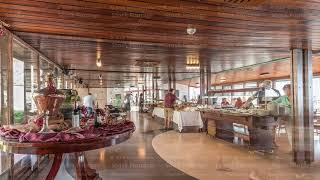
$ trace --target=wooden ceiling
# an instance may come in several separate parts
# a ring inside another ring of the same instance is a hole
[[[216,0],[188,0],[184,1],[172,0],[140,0],[136,1],[122,0],[90,0],[84,1],[74,0],[0,0],[0,19],[10,25],[10,30],[46,56],[59,64],[75,70],[78,75],[91,82],[90,76],[96,76],[104,72],[105,79],[110,79],[111,85],[123,80],[143,79],[144,74],[152,72],[154,68],[138,65],[140,61],[155,62],[163,82],[167,82],[167,74],[169,66],[176,71],[177,81],[198,76],[198,72],[186,70],[186,57],[191,54],[197,54],[200,61],[211,66],[212,72],[219,72],[228,69],[241,67],[268,61],[279,58],[289,57],[289,50],[293,48],[308,48],[318,52],[320,48],[320,0],[252,0],[236,1]],[[185,32],[187,27],[193,27],[197,29],[195,35],[189,35]],[[95,65],[98,56],[102,59],[103,67],[99,68]]]

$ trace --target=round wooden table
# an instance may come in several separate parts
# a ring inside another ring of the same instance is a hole
[[[16,141],[12,141],[3,139],[0,140],[0,150],[7,153],[12,154],[18,154],[41,155],[54,154],[54,158],[52,166],[47,176],[46,180],[54,180],[59,170],[62,161],[63,153],[74,153],[76,158],[74,162],[76,173],[77,179],[85,180],[88,179],[94,179],[96,175],[95,170],[90,169],[84,155],[84,152],[101,148],[112,146],[123,142],[130,138],[134,130],[130,130],[123,133],[104,137],[100,137],[84,140],[80,140],[69,142],[54,142],[32,143],[21,143]],[[11,176],[9,177],[13,178],[13,174],[11,170]]]

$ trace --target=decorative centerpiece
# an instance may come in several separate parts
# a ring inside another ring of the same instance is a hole
[[[48,128],[50,122],[50,124],[59,123],[64,123],[64,119],[62,114],[59,110],[59,108],[64,101],[65,97],[65,95],[61,92],[57,90],[54,84],[54,78],[52,74],[48,74],[46,77],[47,87],[41,89],[37,92],[35,94],[33,98],[37,107],[39,115],[43,116],[44,118],[42,129],[39,131],[43,133],[53,132]]]

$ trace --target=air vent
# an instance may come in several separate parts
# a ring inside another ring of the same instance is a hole
[[[237,4],[242,4],[240,5],[245,4],[258,5],[263,3],[267,1],[268,0],[221,0],[226,3]]]
[[[136,66],[145,67],[154,67],[159,65],[161,63],[159,61],[145,60],[137,60],[136,62]]]
[[[261,76],[270,75],[270,73],[269,72],[266,72],[258,74]]]

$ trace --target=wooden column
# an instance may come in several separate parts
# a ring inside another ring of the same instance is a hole
[[[312,54],[311,50],[295,49],[291,51],[292,55],[291,62],[291,71],[293,106],[292,111],[293,119],[293,158],[295,163],[300,165],[305,164],[311,164],[314,160],[314,138],[313,115],[312,92],[312,80],[313,76],[312,71]]]
[[[171,72],[171,68],[172,67],[168,66],[168,90],[172,89],[172,79]]]
[[[146,92],[147,88],[147,78],[146,80],[147,76],[146,78],[147,74],[144,74],[144,85],[143,89],[144,103],[146,103],[147,95],[147,90]]]
[[[153,70],[152,77],[151,76],[152,84],[152,101],[156,100],[155,99],[155,79],[156,81],[155,76],[155,70]]]
[[[13,44],[12,46],[13,41],[13,37],[11,33],[9,33],[8,36],[8,46],[7,53],[8,57],[7,64],[7,75],[8,79],[7,90],[7,102],[8,100],[7,109],[8,116],[7,121],[8,119],[7,124],[12,124],[14,123],[13,108],[13,48],[12,50]]]
[[[206,69],[206,74],[205,72],[206,76],[206,93],[208,96],[208,93],[211,89],[211,68],[210,63],[208,63]],[[208,105],[212,105],[212,98],[208,98],[206,102]]]
[[[202,104],[206,104],[206,100],[208,99],[204,99],[203,96],[205,96],[207,93],[207,86],[206,75],[205,70],[203,65],[200,65],[200,96]]]
[[[158,70],[160,69],[156,68],[156,75],[155,84],[156,96],[156,100],[160,99],[159,98],[159,93],[158,80],[159,75]]]
[[[175,71],[175,67],[173,67],[171,71],[172,81],[172,87],[175,91],[176,89],[176,82]]]

